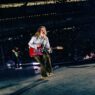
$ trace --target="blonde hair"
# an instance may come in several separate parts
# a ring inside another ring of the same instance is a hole
[[[46,30],[46,27],[45,26],[41,26],[37,29],[37,33],[36,31],[35,36],[39,37],[41,28],[45,28],[45,30]],[[45,31],[46,33],[47,36],[47,32]]]

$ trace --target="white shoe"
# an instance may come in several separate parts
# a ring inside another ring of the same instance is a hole
[[[43,77],[41,76],[42,81],[43,80],[47,80],[49,78],[47,77]]]

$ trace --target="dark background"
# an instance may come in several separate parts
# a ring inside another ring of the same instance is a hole
[[[36,4],[32,6],[26,6],[27,4],[28,3],[24,1],[26,0],[20,1],[25,3],[26,4],[20,7],[10,8],[0,8],[0,65],[2,66],[6,65],[5,64],[8,60],[12,60],[12,56],[11,51],[15,46],[19,47],[21,52],[22,58],[22,62],[25,63],[30,62],[33,60],[29,57],[28,50],[28,43],[31,38],[31,36],[35,33],[37,29],[40,25],[44,25],[47,27],[48,35],[52,47],[59,46],[63,46],[64,48],[64,50],[54,50],[52,54],[51,55],[53,63],[60,62],[69,62],[78,60],[82,60],[84,56],[90,52],[95,52],[95,27],[95,1],[93,0],[84,1],[76,2],[56,2],[53,4],[36,5]],[[18,1],[16,0],[12,0],[14,2],[11,2],[11,0],[1,0],[0,1],[1,4],[6,3],[4,4],[10,3],[14,3]]]

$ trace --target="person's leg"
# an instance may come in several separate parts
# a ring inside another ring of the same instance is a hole
[[[40,64],[41,76],[43,77],[47,77],[46,68],[45,70],[44,60],[43,56],[35,56],[34,58],[37,62],[41,63]]]
[[[15,61],[15,68],[18,68],[18,58],[16,56]]]
[[[18,57],[18,68],[22,69],[22,63],[20,57]]]
[[[48,74],[49,74],[53,73],[52,64],[51,63],[51,59],[49,54],[46,54],[46,70]]]

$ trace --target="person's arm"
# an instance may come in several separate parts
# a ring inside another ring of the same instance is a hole
[[[36,38],[35,39],[34,35],[28,43],[30,49],[30,47],[37,49],[37,44],[34,44],[34,42]]]
[[[49,53],[52,53],[51,46],[50,48],[50,43],[48,38],[47,36],[46,43],[46,48],[47,48]]]
[[[46,39],[46,48],[50,49],[48,48],[50,48],[50,43],[48,37]]]

